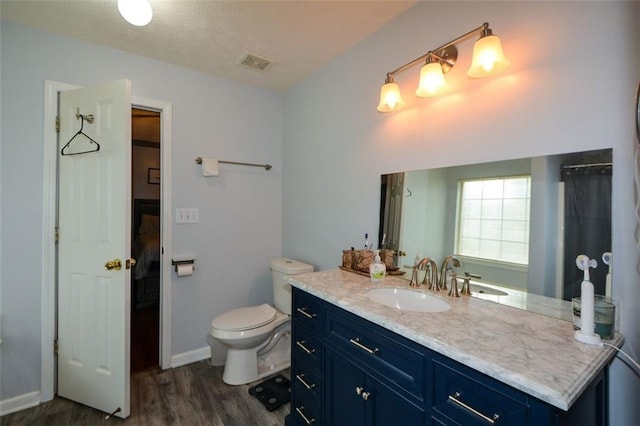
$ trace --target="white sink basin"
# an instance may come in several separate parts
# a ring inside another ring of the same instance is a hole
[[[421,292],[398,288],[379,288],[366,291],[367,298],[375,302],[401,311],[424,312],[443,312],[450,309],[450,304],[440,298]]]
[[[505,292],[494,288],[485,286],[478,284],[470,283],[470,289],[472,293],[484,294],[488,295],[499,296],[506,296],[509,294]]]

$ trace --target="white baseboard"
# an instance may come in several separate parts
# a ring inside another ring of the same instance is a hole
[[[39,405],[41,401],[41,391],[35,391],[25,394],[21,395],[5,400],[0,401],[0,416],[9,414]]]
[[[201,348],[179,354],[171,356],[171,367],[173,368],[182,366],[199,361],[210,358],[211,354],[210,346],[206,346]]]
[[[21,395],[5,400],[0,401],[0,416],[6,415],[12,413],[25,409],[35,407],[41,403],[41,391],[36,391]],[[209,345],[201,348],[175,355],[171,357],[171,367],[173,368],[182,366],[210,358],[211,352]]]

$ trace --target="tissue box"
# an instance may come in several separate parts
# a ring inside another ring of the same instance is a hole
[[[368,273],[370,264],[374,262],[375,253],[374,251],[366,250],[343,250],[342,261],[342,267],[349,269],[356,269]],[[382,262],[385,263],[387,270],[391,269],[394,265],[393,250],[386,249],[384,250],[380,250],[380,257]]]

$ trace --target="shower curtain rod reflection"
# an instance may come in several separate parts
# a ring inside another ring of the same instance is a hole
[[[258,164],[252,163],[238,162],[228,161],[218,160],[219,163],[230,164],[248,166],[257,167],[261,167],[268,171],[272,168],[272,165],[268,164]],[[198,164],[202,164],[202,157],[197,157],[194,161]]]
[[[579,168],[598,167],[608,167],[614,165],[610,162],[605,162],[607,163],[599,163],[585,164],[567,165],[563,165],[562,168],[565,169],[575,169]]]

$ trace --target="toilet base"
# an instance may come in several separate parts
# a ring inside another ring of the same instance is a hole
[[[279,331],[275,333],[272,339],[262,347],[255,350],[240,350],[227,347],[227,352],[226,361],[223,374],[223,380],[226,384],[233,385],[241,385],[256,381],[281,371],[290,367],[291,356],[290,329],[290,322]]]
[[[258,353],[258,380],[281,371],[290,367],[291,362],[290,334],[290,330],[287,330],[286,333],[272,349],[263,354]]]

